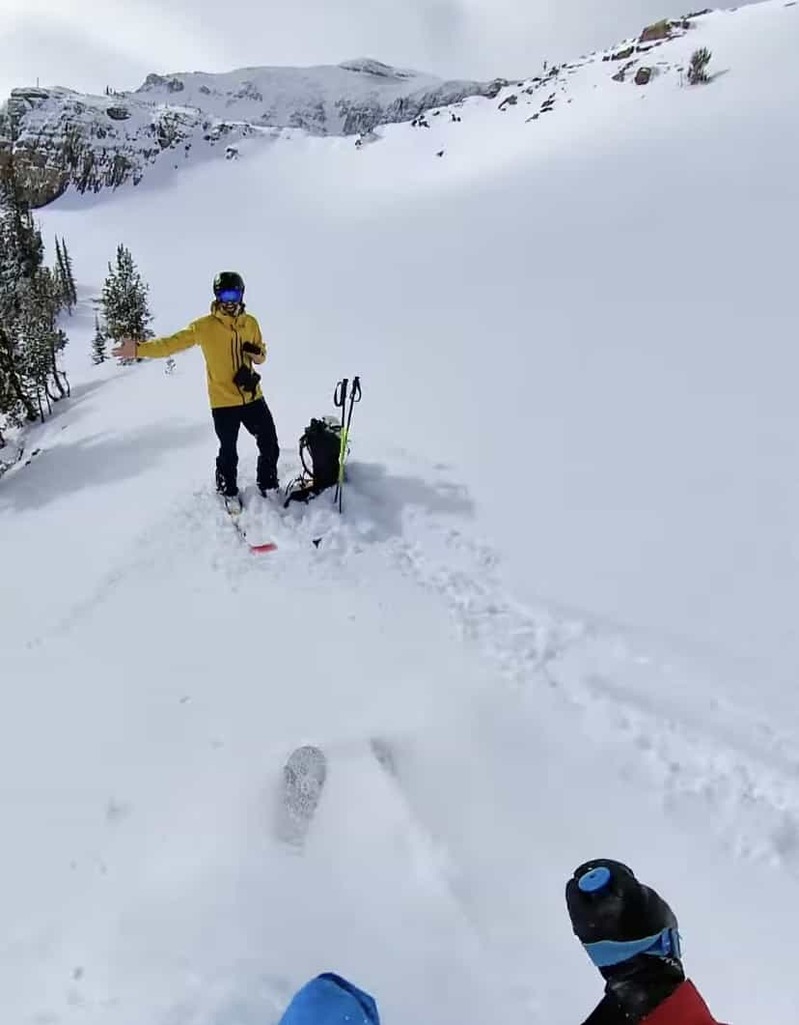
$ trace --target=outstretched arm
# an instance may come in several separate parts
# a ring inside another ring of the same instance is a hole
[[[145,342],[138,342],[131,338],[122,339],[118,346],[111,350],[114,357],[126,359],[167,357],[196,345],[198,340],[193,324],[173,335]]]

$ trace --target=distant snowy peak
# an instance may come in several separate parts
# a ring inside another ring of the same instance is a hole
[[[394,68],[364,57],[334,66],[245,68],[225,73],[151,74],[135,92],[90,97],[64,88],[16,88],[4,108],[0,108],[0,165],[13,153],[21,184],[35,207],[47,204],[71,186],[82,192],[113,188],[128,182],[139,183],[147,168],[169,152],[174,165],[224,142],[223,149],[256,132],[299,130],[315,135],[369,135],[378,125],[412,121],[430,110],[475,97],[495,97],[507,83],[503,79],[491,82],[447,81],[410,70]]]
[[[151,74],[131,96],[149,103],[158,102],[196,109],[218,118],[248,122],[252,125],[273,128],[302,128],[314,134],[347,135],[371,131],[378,124],[410,120],[434,106],[462,100],[472,96],[494,96],[505,82],[447,81],[411,70],[394,68],[372,59],[360,58],[337,65],[304,68],[284,67],[250,67],[223,73],[192,72],[166,76]]]
[[[347,83],[352,86],[357,75],[364,81],[372,80],[370,85],[376,88],[384,88],[391,83],[404,85],[410,81],[426,86],[441,80],[414,70],[397,68],[371,58],[363,57],[341,62],[337,65],[324,65],[306,68],[286,66],[260,66],[237,69],[229,72],[215,73],[203,72],[177,73],[170,75],[150,74],[135,93],[165,92],[170,95],[203,87],[214,93],[234,93],[242,81],[255,81],[267,85],[277,83],[295,86],[298,100],[309,87],[328,88],[332,85]]]
[[[408,70],[395,68],[373,59],[367,58],[359,58],[342,62],[338,66],[343,69],[377,77],[405,79],[413,77],[419,73]]]

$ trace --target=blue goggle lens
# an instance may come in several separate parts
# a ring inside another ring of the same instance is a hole
[[[243,291],[236,289],[223,289],[216,294],[219,301],[224,303],[237,302],[241,302],[243,295]]]
[[[584,948],[596,967],[600,968],[614,966],[642,954],[664,958],[669,957],[679,959],[681,955],[681,945],[679,933],[676,928],[666,928],[657,934],[632,941],[601,941],[584,944]]]

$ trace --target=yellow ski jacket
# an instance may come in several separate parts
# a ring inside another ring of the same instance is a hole
[[[266,348],[258,322],[253,316],[243,311],[233,318],[224,314],[217,303],[213,303],[209,314],[193,322],[186,328],[170,336],[136,344],[136,358],[156,358],[167,357],[196,345],[201,347],[206,363],[208,392],[211,408],[218,408],[244,405],[263,397],[259,384],[254,392],[238,386],[233,379],[242,366],[252,369],[252,363],[262,364],[266,357]],[[243,351],[244,343],[254,344],[259,350],[260,356]]]

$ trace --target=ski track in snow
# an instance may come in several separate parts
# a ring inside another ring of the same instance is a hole
[[[354,463],[346,501],[357,506],[354,518],[339,519],[326,496],[307,507],[295,506],[278,517],[267,506],[259,524],[256,498],[250,492],[245,516],[254,540],[276,538],[279,553],[255,557],[237,537],[214,495],[201,488],[140,534],[131,556],[120,560],[91,592],[46,632],[49,637],[67,634],[136,574],[146,575],[169,560],[203,558],[232,584],[244,573],[267,573],[273,579],[305,572],[333,579],[342,572],[353,573],[352,556],[365,550],[380,551],[386,562],[444,603],[466,643],[496,669],[507,685],[503,700],[520,711],[543,690],[551,690],[587,734],[611,737],[623,774],[640,774],[642,765],[668,807],[698,800],[706,809],[716,830],[736,854],[778,863],[799,876],[799,763],[792,738],[748,719],[746,712],[712,703],[690,718],[657,684],[665,669],[623,637],[577,617],[569,618],[519,604],[502,589],[498,557],[490,546],[475,538],[461,518],[410,506],[400,532],[396,522],[387,527],[392,495]],[[457,496],[463,490],[446,480],[432,480],[431,493]],[[622,682],[631,669],[646,686],[634,688]],[[204,527],[210,516],[218,524],[214,544]],[[313,547],[312,538],[324,537],[319,552]],[[43,642],[39,636],[27,642],[33,649]]]
[[[257,500],[250,492],[248,512],[253,540],[277,538],[279,553],[255,557],[237,537],[215,497],[202,488],[140,536],[133,556],[113,567],[91,595],[79,603],[55,626],[54,634],[66,633],[107,599],[112,590],[130,579],[132,572],[146,573],[169,558],[205,557],[233,584],[241,573],[264,572],[274,578],[308,571],[334,580],[341,572],[352,572],[352,555],[368,549],[381,551],[386,561],[444,603],[463,637],[506,681],[505,701],[522,709],[525,695],[534,709],[536,693],[551,689],[588,735],[611,737],[622,775],[640,774],[642,767],[662,793],[665,806],[680,809],[680,802],[700,802],[715,829],[735,854],[780,864],[799,877],[799,759],[793,738],[755,720],[745,711],[711,701],[693,716],[668,699],[668,668],[625,638],[583,619],[560,617],[546,610],[524,607],[504,592],[498,577],[499,559],[490,546],[477,539],[457,518],[411,507],[399,536],[396,523],[386,527],[392,497],[367,475],[360,481],[356,462],[346,499],[358,503],[355,520],[339,519],[326,496],[306,507],[295,506],[277,517],[267,506],[259,524]],[[460,489],[447,480],[432,480],[431,493],[456,496]],[[210,515],[218,524],[216,546],[208,546],[202,527]],[[312,538],[324,536],[319,552],[313,547]],[[633,671],[638,687],[622,682]],[[194,548],[194,537],[203,539],[200,553]]]
[[[628,641],[584,620],[560,618],[545,610],[525,608],[505,593],[497,579],[498,560],[493,550],[455,522],[437,521],[425,513],[409,516],[408,536],[386,542],[387,553],[397,567],[447,604],[465,639],[496,667],[508,684],[507,701],[521,692],[553,688],[588,733],[615,737],[624,774],[639,774],[643,764],[652,783],[662,789],[665,806],[678,805],[682,799],[703,803],[714,827],[736,854],[766,860],[799,875],[799,762],[794,739],[752,719],[747,712],[709,700],[705,713],[689,716],[658,687],[659,679],[667,681],[666,667]],[[636,689],[616,680],[633,669],[643,686]]]

